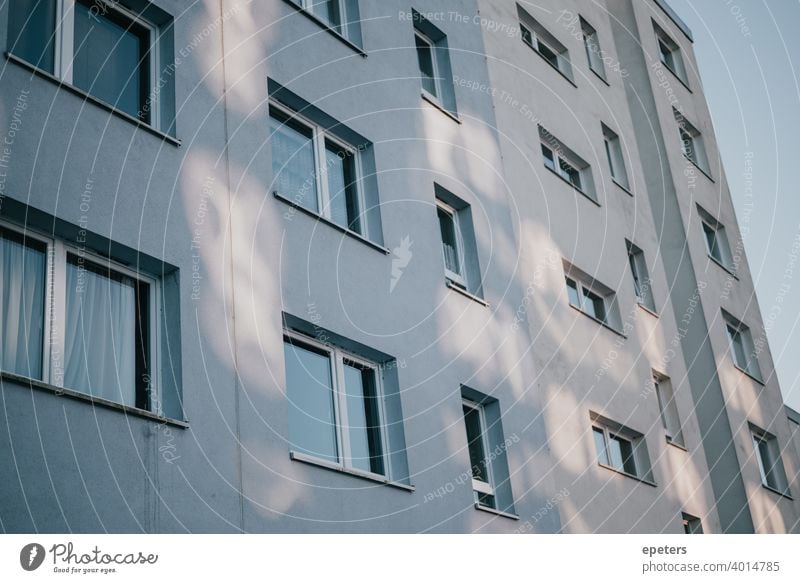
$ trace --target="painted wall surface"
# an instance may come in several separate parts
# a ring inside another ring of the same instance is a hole
[[[675,87],[694,123],[705,133],[714,181],[699,176],[689,191],[669,102],[643,64],[654,59],[653,17],[679,42],[692,66],[691,45],[655,3],[608,0],[605,7],[590,2],[548,0],[525,8],[570,51],[575,84],[557,72],[519,38],[516,2],[480,0],[361,3],[363,55],[284,0],[154,1],[175,18],[177,133],[180,145],[148,132],[8,59],[0,67],[0,130],[7,128],[16,96],[28,90],[28,107],[15,137],[4,192],[7,199],[86,229],[179,269],[179,345],[169,362],[180,369],[185,428],[54,394],[3,377],[0,406],[6,430],[0,433],[0,527],[7,532],[682,532],[681,511],[701,517],[706,533],[724,530],[709,477],[708,452],[688,369],[680,323],[692,298],[670,270],[665,248],[687,249],[691,276],[706,285],[695,302],[708,330],[709,348],[735,449],[729,472],[739,476],[755,531],[782,532],[797,524],[800,506],[762,489],[747,432],[747,420],[774,433],[783,444],[792,440],[767,347],[759,357],[766,384],[761,386],[731,367],[719,308],[735,313],[761,338],[763,328],[744,257],[733,281],[706,257],[694,203],[718,213],[734,246],[740,239],[695,67],[689,66],[691,92]],[[396,358],[412,491],[292,460],[289,455],[283,338],[284,313]],[[278,83],[373,143],[384,250],[343,233],[273,197],[268,120],[268,80]],[[499,400],[517,520],[474,508],[461,404],[461,385]],[[434,193],[435,183],[471,205],[484,303],[446,287]],[[413,7],[447,35],[458,119],[421,98],[411,13]],[[589,412],[606,416],[645,435],[654,485],[597,465]],[[622,334],[603,327],[568,305],[562,261],[567,260],[617,292]],[[543,166],[538,126],[543,125],[590,164],[599,201],[586,199]],[[687,448],[667,444],[650,378],[653,369],[672,378]],[[637,307],[624,239],[645,251],[658,314]],[[594,25],[608,60],[606,82],[589,70],[582,41],[564,10]],[[628,193],[611,180],[605,155],[601,122],[621,136],[631,188]],[[682,228],[664,229],[653,206],[652,175],[668,176]],[[638,127],[630,91],[631,77],[651,94],[651,127]],[[408,239],[412,257],[392,286],[396,250]],[[0,9],[0,46],[6,45],[8,3]],[[635,25],[631,39],[617,39],[622,18]],[[788,475],[797,477],[797,457],[784,455]],[[684,232],[683,239],[663,239],[665,233]],[[81,206],[91,182],[90,207]],[[642,143],[647,131],[659,138]]]

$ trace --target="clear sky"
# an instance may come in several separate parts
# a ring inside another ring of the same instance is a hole
[[[787,404],[800,411],[800,33],[800,0],[669,0],[670,4],[692,30],[695,38],[695,51],[739,222],[743,230],[745,247],[778,376]],[[752,151],[752,184],[748,185],[746,157]]]

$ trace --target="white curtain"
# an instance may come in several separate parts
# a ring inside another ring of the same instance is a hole
[[[318,211],[315,159],[313,143],[310,132],[302,133],[287,123],[273,116],[271,120],[271,128],[272,136],[271,145],[274,188],[278,193],[311,210]]]
[[[81,267],[70,260],[67,265],[67,306],[65,338],[65,387],[74,389],[130,406],[136,406],[135,322],[136,318],[135,291],[133,279],[127,277],[111,278]]]
[[[43,328],[44,320],[44,285],[46,256],[43,252],[6,237],[0,231],[0,369],[33,378],[41,379],[42,373]]]

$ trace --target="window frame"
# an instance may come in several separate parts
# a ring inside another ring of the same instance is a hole
[[[42,378],[37,380],[56,387],[72,390],[93,399],[109,399],[92,394],[84,388],[65,386],[64,381],[66,366],[66,352],[67,274],[68,254],[75,255],[83,261],[100,266],[103,270],[113,272],[149,286],[148,310],[148,333],[149,383],[146,389],[148,408],[144,409],[122,403],[113,402],[120,405],[159,414],[153,410],[153,404],[163,402],[162,388],[160,380],[161,362],[161,333],[159,322],[161,311],[161,283],[159,279],[142,272],[134,270],[127,266],[72,243],[38,234],[22,227],[0,220],[0,227],[36,241],[46,246],[45,301],[44,310]],[[54,322],[60,322],[61,326],[55,326]]]
[[[684,533],[692,535],[697,534],[704,534],[701,518],[689,514],[682,511],[681,515],[683,528],[684,528]]]
[[[571,161],[560,153],[559,149],[552,147],[541,140],[542,153],[545,167],[549,170],[555,173],[563,180],[569,184],[577,191],[592,198],[584,188],[583,173],[585,171],[577,167],[575,163]],[[576,184],[571,179],[569,173],[563,170],[562,165],[568,166],[577,174],[580,184]],[[547,162],[547,156],[544,151],[545,148],[549,151],[553,162],[553,168]]]
[[[752,339],[752,333],[750,329],[747,325],[728,314],[723,309],[723,320],[725,327],[728,340],[728,346],[730,357],[735,367],[757,381],[763,384],[761,369],[756,348]],[[740,357],[736,348],[737,339],[745,362],[743,363],[739,362]]]
[[[579,19],[581,30],[581,34],[586,54],[589,69],[596,74],[603,80],[607,82],[607,78],[602,53],[600,46],[598,31],[585,19],[581,16]],[[593,40],[596,51],[595,58],[592,57],[592,49],[590,44]],[[597,69],[595,66],[597,63]]]
[[[268,106],[268,116],[284,126],[285,122],[273,117],[272,110],[274,109],[294,123],[305,127],[312,135],[312,146],[314,157],[314,166],[313,171],[316,181],[316,194],[317,210],[302,207],[313,214],[318,215],[344,229],[364,238],[369,238],[363,183],[363,164],[361,158],[362,149],[348,143],[329,132],[324,127],[276,100],[270,100]],[[359,230],[351,228],[350,224],[341,225],[334,220],[331,215],[331,195],[328,182],[328,165],[326,161],[326,141],[331,142],[353,157],[355,168],[355,179],[352,185],[356,192],[357,218]],[[292,200],[289,195],[276,191],[279,196]]]
[[[656,371],[652,371],[652,378],[660,413],[662,424],[667,442],[684,449],[686,448],[683,432],[683,427],[677,405],[674,388],[669,377]],[[668,399],[666,397],[665,392],[669,392]],[[675,417],[672,419],[668,418],[671,416]]]
[[[623,474],[640,480],[644,480],[641,470],[639,460],[636,459],[636,440],[629,437],[622,432],[613,430],[595,421],[592,424],[592,430],[603,433],[604,452],[607,462],[601,461],[599,454],[596,449],[596,441],[595,444],[595,451],[598,464],[602,467],[606,467]],[[631,473],[624,469],[625,465],[624,459],[621,468],[614,466],[611,459],[610,448],[610,444],[612,439],[630,444],[631,452],[630,459],[634,466],[636,473]]]
[[[371,361],[331,344],[323,342],[301,333],[288,329],[283,329],[283,342],[302,347],[308,347],[311,351],[325,353],[330,361],[333,399],[333,411],[335,428],[337,461],[333,462],[308,453],[293,450],[289,440],[290,454],[300,459],[307,458],[325,466],[351,473],[363,475],[379,481],[392,481],[391,461],[387,452],[389,441],[385,403],[385,393],[380,364]],[[344,377],[344,366],[348,363],[352,363],[363,369],[372,370],[375,386],[376,400],[380,426],[381,450],[380,455],[384,471],[384,475],[353,466],[347,412],[347,395]],[[288,382],[285,390],[288,395]]]
[[[683,58],[683,52],[679,44],[657,23],[653,21],[655,35],[659,57],[659,61],[689,90],[689,84],[685,61]],[[666,59],[662,48],[666,48],[668,52],[665,54],[672,59]],[[672,60],[672,65],[667,61]]]
[[[470,408],[478,413],[481,430],[481,441],[485,458],[483,462],[487,472],[488,483],[471,477],[473,492],[491,497],[496,500],[496,491],[493,468],[489,454],[491,450],[488,438],[488,427],[484,405],[462,396],[462,407]],[[472,467],[472,461],[470,458],[470,476]],[[468,441],[467,446],[470,446]]]
[[[569,300],[569,305],[577,309],[584,314],[608,327],[613,328],[609,321],[610,309],[608,299],[605,295],[588,285],[579,279],[567,273],[565,276],[567,286],[576,290],[581,305],[576,305]],[[599,299],[603,305],[603,314],[604,318],[600,318],[586,310],[585,303],[592,300],[589,296],[593,296]],[[568,293],[568,301],[569,299],[569,291]]]
[[[598,466],[623,475],[655,487],[652,464],[647,448],[646,437],[641,433],[593,412],[590,412],[590,422],[592,449]],[[633,464],[637,473],[631,473],[625,470],[625,459],[622,460],[622,469],[614,466],[611,458],[610,441],[612,437],[619,441],[624,441],[630,444],[631,450],[630,460]],[[604,457],[609,461],[605,462],[601,459],[601,454],[597,449],[597,433],[602,433],[603,437]]]
[[[459,220],[459,212],[455,208],[438,198],[436,199],[437,215],[437,223],[439,223],[438,211],[442,211],[450,217],[452,221],[455,237],[455,247],[456,257],[461,273],[457,273],[450,270],[447,266],[444,255],[444,241],[441,242],[442,250],[442,258],[444,265],[445,275],[447,279],[466,290],[467,288],[467,279],[465,258],[463,237]]]
[[[314,0],[291,0],[303,10],[320,20],[327,26],[343,37],[347,39],[346,29],[347,17],[347,11],[346,2],[343,0],[334,0],[337,4],[341,21],[337,24],[332,23],[318,14],[313,10]]]
[[[441,106],[444,107],[442,100],[442,78],[440,75],[440,66],[438,61],[437,44],[424,32],[416,26],[413,29],[415,37],[415,52],[418,60],[417,63],[420,75],[420,84],[421,90],[425,96]],[[425,88],[422,75],[422,69],[419,65],[419,47],[416,46],[417,38],[429,47],[433,71],[433,75],[432,79],[436,93],[432,93]]]
[[[620,136],[604,123],[601,123],[601,126],[608,165],[612,180],[616,184],[622,187],[625,191],[630,193],[630,180],[628,174],[622,143]],[[615,162],[615,154],[619,158],[618,162],[619,168],[617,168],[617,162]]]
[[[548,63],[552,67],[573,84],[571,62],[569,58],[569,51],[567,47],[560,50],[545,38],[544,39],[542,34],[536,31],[536,27],[524,22],[524,18],[519,18],[520,37],[524,44],[532,50]],[[544,47],[548,52],[552,53],[555,59],[555,64],[545,53],[541,47]],[[529,14],[528,18],[532,19]],[[542,26],[537,23],[540,28]]]
[[[148,86],[144,92],[145,102],[140,105],[140,112],[147,104],[149,118],[142,118],[136,115],[132,115],[118,108],[116,104],[107,102],[94,94],[89,90],[84,91],[93,98],[106,104],[114,110],[129,115],[138,121],[159,131],[163,131],[159,96],[160,92],[155,90],[159,85],[160,50],[159,43],[159,26],[119,3],[106,0],[87,0],[94,5],[101,5],[105,8],[102,17],[109,13],[143,28],[148,32],[149,40],[145,53],[148,57]],[[53,75],[64,83],[73,86],[73,69],[75,53],[75,6],[81,0],[56,0],[56,24],[54,34],[54,48]]]
[[[778,442],[777,437],[751,424],[750,425],[750,431],[756,459],[759,470],[762,485],[766,488],[782,495],[789,497],[789,483]],[[770,471],[768,475],[765,462],[766,461],[762,458],[760,444],[763,443],[766,447],[766,452],[770,457]],[[769,484],[769,476],[773,476],[779,483]]]

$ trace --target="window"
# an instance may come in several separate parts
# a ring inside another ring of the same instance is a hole
[[[412,11],[412,16],[414,23],[414,42],[417,58],[423,95],[452,114],[456,114],[455,92],[453,84],[449,53],[446,35],[422,15],[416,11]]]
[[[703,534],[703,530],[701,520],[694,516],[690,515],[686,513],[682,513],[682,522],[685,535],[686,534]]]
[[[702,135],[678,110],[674,109],[674,113],[678,126],[681,145],[683,155],[704,172],[707,176],[710,172],[708,160]]]
[[[493,508],[495,507],[493,482],[491,472],[491,467],[488,456],[489,448],[486,438],[487,426],[483,409],[480,405],[464,399],[462,404],[472,476],[473,490],[475,494],[476,503]]]
[[[134,11],[120,3],[106,0],[13,0],[9,24],[10,52],[121,111],[157,129],[171,130],[174,114],[173,75],[160,75],[162,67],[166,72],[173,59],[171,18],[152,4]]]
[[[0,230],[0,261],[2,284],[0,291],[0,332],[2,339],[0,367],[5,371],[19,374],[120,404],[147,410],[159,409],[166,396],[160,394],[158,356],[159,281],[61,241],[44,238],[3,226]]]
[[[614,292],[592,278],[584,272],[564,261],[566,277],[565,278],[568,298],[570,305],[592,318],[615,330],[619,328],[619,314]]]
[[[680,47],[677,44],[664,30],[654,22],[654,28],[660,61],[683,83],[688,85],[688,80]]]
[[[746,372],[751,376],[759,380],[761,379],[761,373],[757,358],[757,352],[753,342],[751,331],[747,326],[737,319],[723,310],[723,320],[725,324],[729,342],[730,355],[737,367]]]
[[[700,218],[703,235],[708,255],[717,263],[731,272],[735,267],[733,262],[725,228],[717,219],[698,205],[698,213]]]
[[[597,460],[600,465],[646,481],[652,481],[649,458],[644,438],[642,434],[591,412],[592,423],[592,432]]]
[[[662,422],[664,428],[667,441],[683,447],[684,443],[679,415],[672,385],[669,377],[653,372],[653,383],[659,406]]]
[[[656,308],[652,292],[652,284],[647,267],[644,252],[630,241],[626,241],[629,264],[634,284],[634,289],[637,301],[641,305],[645,307],[649,310],[655,312]]]
[[[763,486],[780,493],[788,495],[788,483],[784,467],[781,458],[781,451],[778,444],[777,437],[751,424],[750,428],[756,457]]]
[[[446,278],[448,282],[476,296],[480,296],[482,287],[470,207],[464,202],[438,185],[435,185],[436,195],[436,208],[442,247],[443,258]]]
[[[317,125],[277,103],[270,104],[270,122],[273,178],[274,190],[279,194],[346,229],[365,235],[362,212],[363,204],[360,189],[359,150],[335,137]]]
[[[476,506],[513,513],[513,498],[511,490],[506,451],[509,445],[518,441],[513,439],[506,439],[503,434],[500,412],[499,401],[466,387],[462,386],[461,394],[462,400],[461,404],[466,433],[466,442],[469,459],[473,493]]]
[[[520,25],[521,40],[532,49],[554,68],[572,82],[572,69],[567,48],[551,34],[534,18],[518,4],[517,6]]]
[[[361,33],[359,24],[360,20],[358,5],[358,0],[290,0],[307,13],[312,15],[324,25],[358,46],[361,46]]]
[[[602,124],[602,128],[604,139],[604,143],[612,179],[626,190],[630,189],[622,148],[619,136],[604,124]]]
[[[597,203],[590,165],[567,147],[547,130],[540,125],[539,129],[544,166],[567,182],[574,188]]]
[[[382,407],[383,395],[381,376],[378,365],[341,350],[293,333],[287,333],[284,338],[287,396],[289,403],[289,441],[292,452],[339,465],[345,468],[382,476],[387,474],[386,449],[386,417]]]
[[[603,58],[603,52],[600,47],[597,32],[588,22],[581,17],[580,21],[582,36],[588,63],[591,70],[605,80],[606,76]]]

